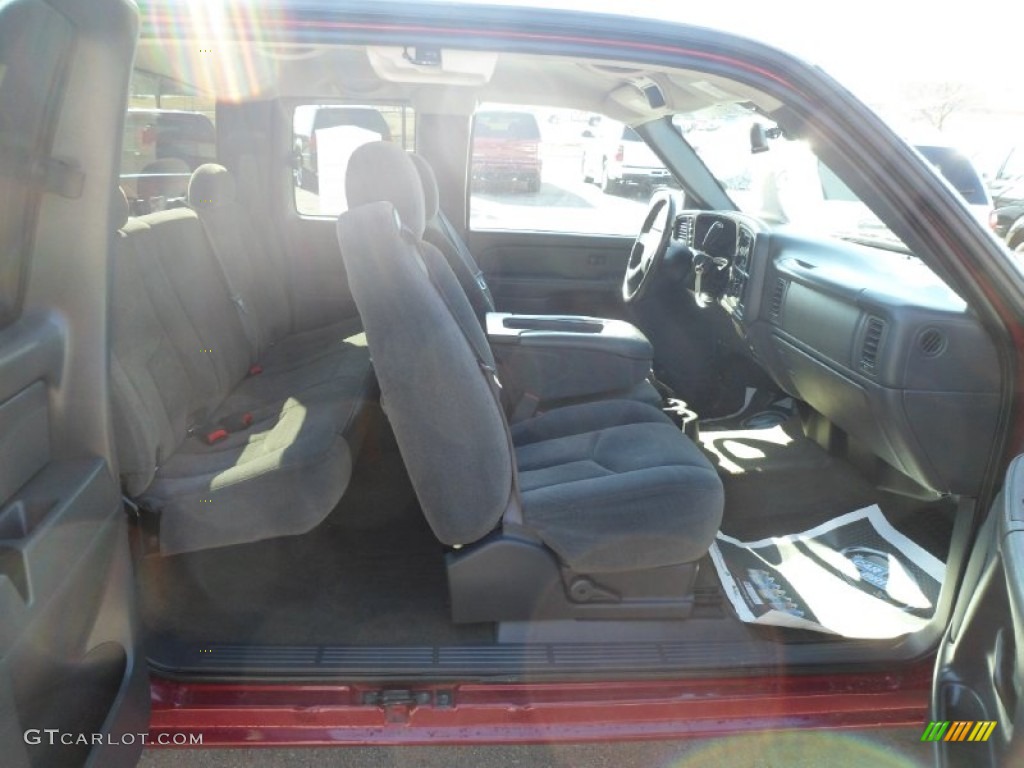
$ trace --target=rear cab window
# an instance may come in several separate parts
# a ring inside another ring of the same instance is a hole
[[[292,125],[292,169],[295,207],[300,216],[335,217],[346,210],[345,179],[348,161],[355,149],[363,144],[375,141],[395,142],[408,151],[415,151],[416,122],[414,110],[407,105],[355,104],[324,103],[299,105],[294,109]]]
[[[210,97],[194,92],[183,84],[136,69],[131,80],[129,106],[125,120],[120,173],[120,184],[128,199],[133,215],[140,215],[186,204],[188,183],[192,172],[200,165],[217,160],[217,138],[215,124],[215,101]]]

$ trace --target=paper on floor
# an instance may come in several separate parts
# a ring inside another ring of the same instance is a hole
[[[745,622],[814,630],[854,638],[891,638],[921,629],[933,614],[945,570],[943,563],[891,526],[877,504],[847,514],[801,533],[745,543],[720,533],[710,552],[726,593],[739,617]]]

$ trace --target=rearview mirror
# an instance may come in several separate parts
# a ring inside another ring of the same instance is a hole
[[[782,135],[782,131],[778,127],[767,129],[759,122],[755,122],[751,125],[750,136],[751,153],[756,154],[768,151],[771,147],[768,143],[768,139],[777,139]]]
[[[756,154],[768,151],[771,148],[768,146],[766,133],[763,126],[756,122],[751,125],[750,134],[750,139],[751,153]]]

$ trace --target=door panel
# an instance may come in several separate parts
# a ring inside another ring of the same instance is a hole
[[[1019,456],[1009,467],[1004,488],[978,536],[959,593],[952,620],[938,652],[932,708],[933,721],[944,724],[937,726],[930,738],[935,739],[937,763],[942,766],[968,766],[972,768],[1024,764],[1024,582],[1024,456]]]
[[[107,380],[108,224],[119,159],[119,143],[137,22],[134,7],[123,1],[23,0],[0,4],[0,128],[0,201],[18,217],[0,218],[0,276],[4,305],[0,318],[0,617],[0,758],[5,766],[134,765],[141,750],[139,733],[147,731],[149,707],[148,675],[136,627],[132,565],[112,445]]]
[[[62,450],[52,442],[53,423],[61,417],[50,406],[53,384],[60,381],[65,339],[61,326],[47,316],[20,322],[0,333],[0,614],[5,618],[0,629],[0,720],[5,724],[1,745],[6,765],[81,765],[88,759],[94,765],[133,764],[137,750],[101,745],[90,751],[89,745],[52,743],[46,728],[66,734],[140,733],[148,728],[148,678],[137,638],[134,614],[134,586],[120,493],[106,460],[84,452]]]
[[[604,317],[624,317],[624,310],[621,298],[621,283],[632,240],[628,238],[571,234],[506,231],[471,231],[468,243],[488,282],[499,310],[532,314],[583,314]]]

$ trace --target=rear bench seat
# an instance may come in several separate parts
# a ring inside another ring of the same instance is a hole
[[[376,389],[363,337],[342,338],[343,324],[300,334],[290,334],[290,308],[282,272],[264,253],[248,247],[245,237],[230,239],[226,228],[210,227],[216,253],[195,211],[175,209],[130,219],[126,200],[116,219],[113,246],[112,352],[111,373],[115,430],[122,482],[127,495],[159,515],[159,546],[164,555],[236,544],[309,531],[327,515],[344,494],[361,437],[359,416]]]

